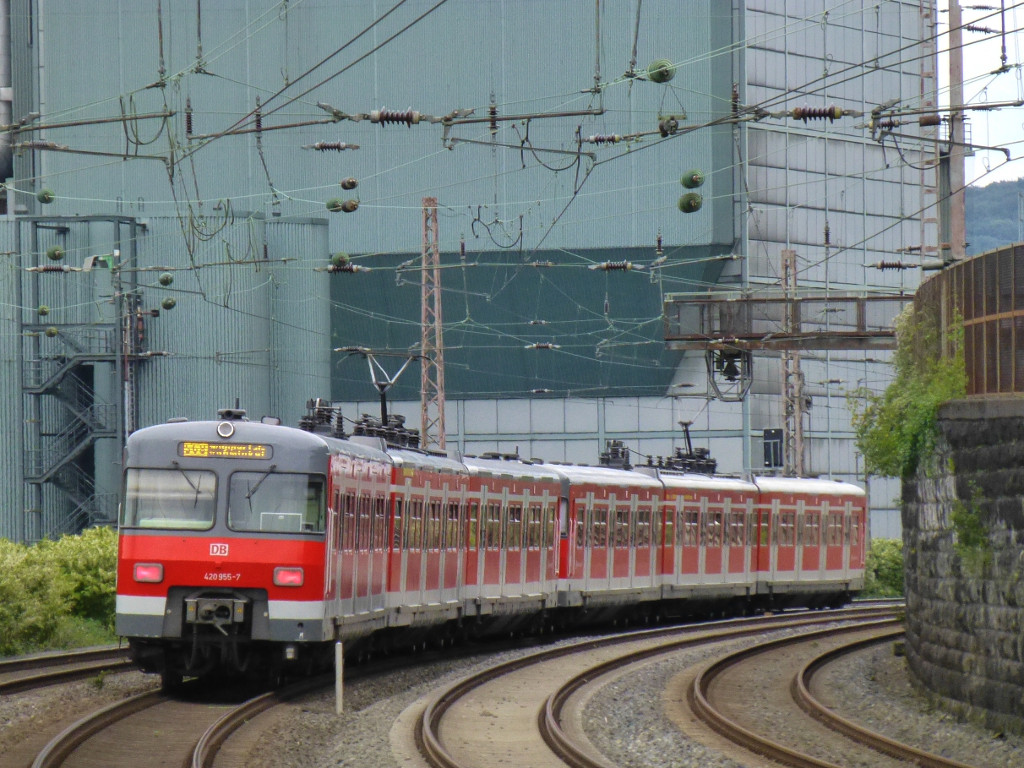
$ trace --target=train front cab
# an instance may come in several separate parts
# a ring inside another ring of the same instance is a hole
[[[757,505],[758,543],[755,557],[757,564],[757,593],[768,606],[783,607],[790,604],[815,606],[840,605],[863,586],[866,497],[863,490],[852,484],[828,480],[765,477],[754,479],[760,491]]]
[[[127,440],[124,494],[120,515],[116,607],[116,632],[129,640],[133,655],[143,669],[165,673],[165,683],[216,669],[248,670],[258,656],[331,638],[332,628],[325,614],[324,587],[327,443],[298,429],[237,421],[169,423],[137,431]]]

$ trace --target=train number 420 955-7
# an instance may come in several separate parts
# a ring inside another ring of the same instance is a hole
[[[204,575],[204,581],[224,582],[237,581],[241,579],[241,573],[210,572],[206,572]]]

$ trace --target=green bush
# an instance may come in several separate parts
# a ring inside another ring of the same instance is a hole
[[[902,541],[898,539],[872,539],[866,558],[865,569],[865,586],[861,596],[881,598],[892,597],[900,597],[904,595],[904,579]]]
[[[58,541],[44,541],[32,546],[18,544],[0,538],[0,655],[9,655],[65,645],[72,636],[81,636],[81,630],[70,628],[85,625],[93,625],[108,633],[113,624],[116,563],[116,532],[111,529],[92,529],[79,536],[66,536]],[[95,638],[97,630],[90,630],[88,635]]]

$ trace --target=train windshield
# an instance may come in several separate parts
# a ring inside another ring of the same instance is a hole
[[[228,524],[231,529],[242,531],[264,531],[294,533],[323,533],[325,524],[324,492],[325,482],[322,476],[297,473],[277,473],[272,469],[258,472],[236,472],[231,475],[229,486]]]
[[[216,492],[216,477],[213,472],[205,470],[130,468],[126,471],[124,502],[122,508],[121,526],[126,527],[202,530],[212,527],[214,521]]]

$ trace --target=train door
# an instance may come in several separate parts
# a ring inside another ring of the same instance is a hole
[[[340,615],[350,615],[354,613],[355,586],[356,580],[356,550],[355,546],[357,530],[356,521],[356,493],[351,487],[339,492],[340,503],[339,552],[337,559],[337,575]]]
[[[659,576],[658,583],[665,584],[674,583],[674,576],[678,560],[676,552],[676,540],[677,504],[666,495],[655,508],[655,516],[661,523],[660,535],[656,535],[655,542],[658,551],[656,565],[656,572]]]
[[[643,502],[637,505],[634,518],[632,555],[633,561],[630,571],[632,575],[632,586],[638,588],[653,586],[655,551],[653,544],[654,538],[654,526],[651,503]]]
[[[545,592],[555,589],[554,584],[562,570],[563,547],[562,543],[565,539],[560,532],[564,530],[560,522],[562,506],[559,499],[545,498],[543,512],[542,577],[546,582]]]
[[[524,578],[523,565],[524,508],[522,502],[518,499],[510,499],[507,504],[506,523],[504,542],[505,564],[503,574],[504,589],[502,594],[509,595],[518,595],[523,593],[523,582]]]
[[[861,572],[865,567],[866,537],[866,502],[862,499],[854,504],[847,502],[850,511],[847,547],[849,551],[849,569]]]
[[[803,522],[802,541],[802,556],[800,566],[800,574],[802,578],[820,579],[822,575],[821,524],[822,518],[822,510],[815,499],[809,504],[805,502],[802,517]]]
[[[772,512],[773,504],[764,504],[760,498],[754,508],[755,524],[757,529],[756,538],[753,544],[755,551],[755,558],[753,566],[759,573],[771,575],[772,569],[772,525],[773,517]]]
[[[712,500],[705,496],[702,500],[701,523],[701,546],[703,583],[717,584],[725,580],[723,550],[724,533],[723,529],[724,507],[719,497],[715,495]]]
[[[481,538],[482,528],[480,501],[475,495],[467,498],[465,519],[464,523],[466,531],[465,536],[463,575],[463,583],[466,590],[464,597],[474,597],[480,594],[479,586],[482,581],[483,559],[481,555],[483,551]]]
[[[525,558],[524,591],[530,594],[541,592],[540,587],[544,573],[543,569],[544,521],[544,507],[539,499],[528,497],[525,511],[524,530]]]
[[[826,500],[822,505],[822,517],[824,528],[824,567],[827,574],[830,578],[843,579],[847,577],[848,564],[843,545],[843,529],[844,513],[843,509],[837,509],[837,505]]]
[[[485,487],[482,502],[483,528],[481,538],[482,577],[481,586],[481,593],[489,597],[496,597],[501,594],[502,570],[502,507],[501,500],[494,496],[493,492],[488,496]]]
[[[372,505],[371,496],[366,489],[360,491],[355,500],[355,526],[353,587],[353,610],[357,613],[363,613],[369,610],[370,553],[372,548]]]
[[[377,485],[373,499],[373,541],[371,567],[370,596],[370,609],[375,610],[383,607],[385,602],[389,540],[388,500],[384,494],[385,490],[384,486]]]
[[[425,604],[440,603],[441,599],[441,569],[444,526],[444,503],[443,496],[437,491],[431,493],[429,487],[424,519],[425,537],[424,541],[423,600]]]
[[[677,529],[677,536],[679,543],[680,583],[694,585],[698,583],[702,565],[702,550],[700,546],[700,518],[707,499],[694,498],[685,500],[681,506],[680,519]]]
[[[587,582],[587,588],[592,590],[606,588],[610,577],[609,563],[610,553],[609,530],[609,510],[607,504],[601,503],[594,503],[589,510],[589,525],[588,530],[590,535],[588,541],[589,566]]]
[[[630,586],[633,525],[632,521],[633,517],[630,498],[619,501],[613,499],[611,515],[608,525],[612,526],[609,547],[611,551],[611,575],[613,588]]]
[[[450,494],[443,509],[443,524],[441,576],[441,601],[454,601],[460,598],[459,584],[462,571],[462,553],[465,545],[464,530],[461,522],[464,515],[464,507],[458,494]]]
[[[582,501],[573,499],[571,503],[572,507],[571,521],[572,547],[571,563],[567,565],[566,574],[567,578],[582,580],[585,586],[589,578],[590,566],[591,515],[588,506]]]
[[[393,493],[391,501],[392,513],[392,527],[390,541],[390,555],[388,559],[388,567],[386,589],[390,596],[402,591],[402,576],[404,560],[403,555],[403,544],[404,530],[406,523],[404,497],[399,493]]]
[[[727,499],[724,512],[725,528],[725,569],[728,581],[732,583],[741,583],[747,581],[747,507],[739,500]]]
[[[797,509],[792,505],[784,505],[776,498],[773,502],[775,511],[773,515],[776,522],[775,541],[775,561],[773,571],[773,580],[780,581],[792,581],[797,574],[796,541],[796,531]]]
[[[425,563],[423,548],[424,544],[424,519],[425,505],[419,489],[408,488],[405,506],[407,524],[404,528],[403,555],[403,592],[405,596],[404,602],[411,604],[422,604],[423,574]]]

